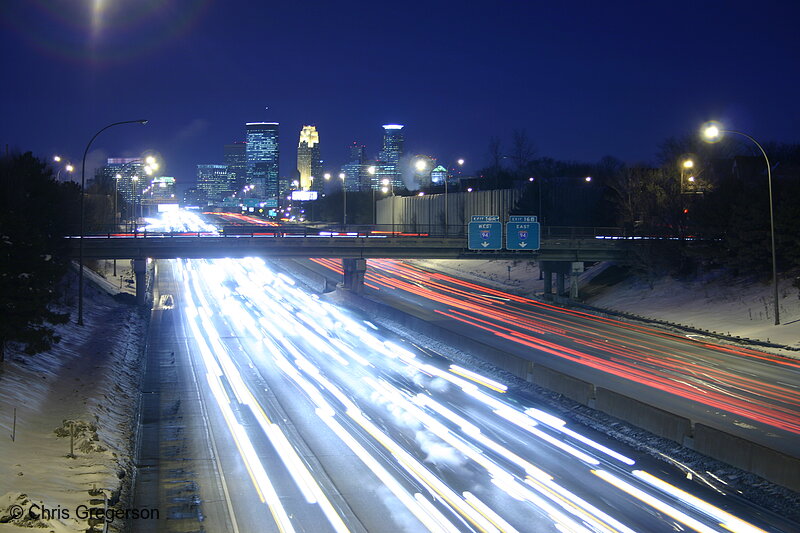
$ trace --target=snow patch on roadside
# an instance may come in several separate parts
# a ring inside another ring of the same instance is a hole
[[[0,531],[18,531],[18,527],[43,527],[56,533],[86,531],[88,521],[76,519],[76,509],[81,505],[96,507],[90,500],[104,497],[88,494],[91,489],[102,489],[114,502],[125,501],[133,468],[131,456],[136,399],[138,395],[142,348],[147,316],[138,308],[122,304],[89,282],[85,288],[84,327],[71,322],[55,328],[63,340],[48,352],[31,356],[10,349],[4,364],[0,368]],[[31,519],[27,512],[35,504],[54,511],[49,518]],[[8,516],[12,504],[21,505],[27,514],[18,520]],[[72,437],[75,458],[68,457]],[[116,520],[111,527],[112,532],[123,525]],[[73,279],[70,286],[78,286]]]

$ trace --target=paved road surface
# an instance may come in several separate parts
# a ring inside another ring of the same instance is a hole
[[[189,515],[177,513],[158,524],[159,531],[189,531],[197,508],[208,531],[635,531],[792,529],[798,527],[735,499],[698,488],[649,460],[580,427],[573,427],[506,391],[504,385],[391,338],[371,325],[295,288],[291,279],[271,271],[260,260],[160,261],[153,330],[148,347],[148,382],[144,393],[143,472],[139,495]],[[195,489],[200,505],[180,507],[175,488]]]

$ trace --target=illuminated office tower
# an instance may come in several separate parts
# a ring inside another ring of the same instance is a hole
[[[127,203],[132,204],[140,198],[141,192],[149,180],[144,170],[144,164],[141,158],[137,157],[135,158],[107,158],[107,164],[98,171],[108,182],[114,184],[116,181],[116,187],[120,197]]]
[[[362,164],[366,162],[366,146],[358,144],[359,143],[355,141],[350,145],[349,150],[350,154],[348,162],[353,163],[353,162],[357,163]]]
[[[343,166],[341,171],[345,174],[345,186],[348,191],[371,191],[372,183],[374,177],[368,170],[370,166],[367,161],[366,154],[366,147],[354,141],[349,147],[349,162]]]
[[[404,137],[402,131],[403,125],[393,124],[383,125],[384,131],[383,146],[376,164],[376,171],[375,178],[377,183],[381,183],[383,179],[389,179],[393,188],[401,188],[403,185],[401,169],[399,167],[403,152]]]
[[[266,200],[273,200],[277,203],[278,191],[279,165],[279,123],[273,122],[246,123],[246,161],[247,183],[254,185],[253,193],[256,197]]]
[[[224,145],[223,162],[228,168],[229,177],[233,184],[234,190],[241,190],[246,183],[246,172],[247,166],[246,161],[246,143],[242,141]]]
[[[322,186],[322,177],[319,137],[319,134],[315,126],[309,125],[304,125],[300,133],[297,155],[297,168],[300,175],[300,189],[305,190],[316,190]]]
[[[233,191],[233,183],[230,179],[227,165],[211,164],[199,164],[197,167],[197,188],[205,193],[207,199],[210,204],[220,204],[225,197],[231,195]]]
[[[158,203],[166,203],[172,201],[176,202],[175,197],[176,190],[174,177],[165,176],[161,176],[153,179],[151,182],[152,187],[150,193],[150,197]]]

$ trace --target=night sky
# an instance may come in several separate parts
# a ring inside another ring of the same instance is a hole
[[[196,163],[222,163],[222,144],[243,139],[245,121],[281,122],[281,176],[295,170],[298,133],[304,123],[318,126],[325,168],[335,171],[346,160],[348,143],[364,143],[371,157],[380,149],[383,123],[405,123],[406,152],[431,154],[445,164],[463,156],[470,173],[488,164],[488,138],[498,136],[509,153],[513,129],[525,129],[541,156],[590,162],[611,154],[631,163],[653,161],[661,140],[695,131],[704,120],[717,119],[762,141],[799,142],[799,2],[554,2],[497,0],[490,2],[359,2],[176,0],[1,0],[0,5],[0,52],[2,59],[0,143],[46,158],[58,152],[78,164],[87,142],[98,129],[114,121],[147,118],[149,125],[122,125],[106,131],[93,143],[87,175],[106,157],[133,156],[154,150],[163,160],[163,174],[175,176],[183,186],[194,180]]]

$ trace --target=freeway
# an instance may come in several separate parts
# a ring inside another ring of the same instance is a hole
[[[791,454],[796,454],[800,437],[800,362],[751,349],[713,343],[666,332],[660,329],[566,309],[465,281],[439,272],[429,271],[393,260],[370,260],[364,282],[370,297],[382,301],[467,336],[551,368],[622,393],[673,412],[688,413],[690,418]],[[313,259],[314,263],[331,273],[341,274],[341,266],[337,260]]]
[[[525,399],[516,396],[496,380],[449,362],[432,351],[394,338],[372,324],[296,287],[292,279],[270,270],[261,259],[159,261],[155,313],[170,317],[174,331],[148,343],[148,352],[188,360],[196,393],[185,395],[202,400],[202,430],[193,431],[192,439],[202,442],[185,449],[210,449],[215,471],[199,479],[203,502],[218,515],[210,518],[231,531],[483,531],[732,531],[791,530],[797,526],[733,498],[695,486],[654,462],[585,429],[568,424]],[[169,352],[159,343],[179,341],[184,349]]]

